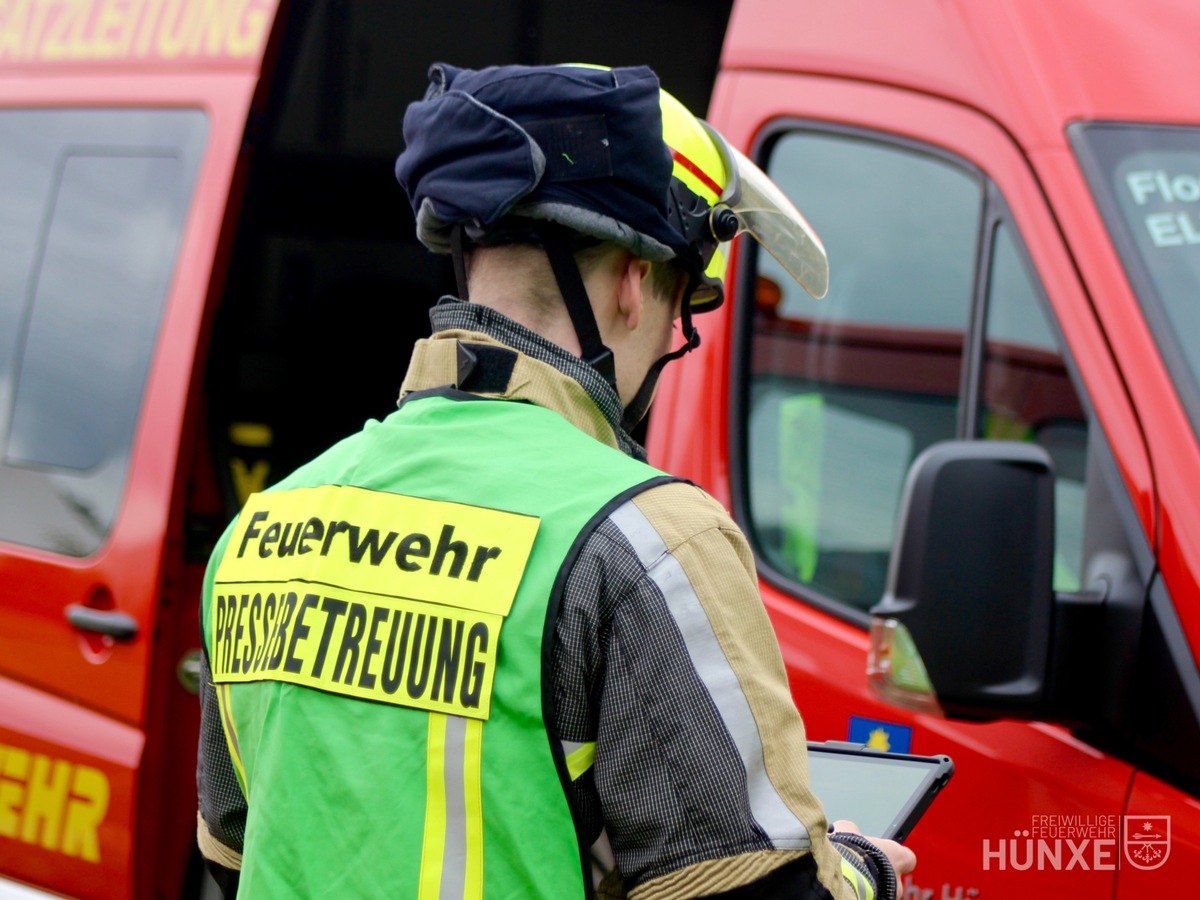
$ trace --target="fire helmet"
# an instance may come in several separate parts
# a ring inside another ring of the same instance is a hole
[[[689,276],[690,312],[704,312],[722,303],[726,244],[740,233],[751,233],[815,297],[825,294],[829,268],[819,239],[792,204],[759,169],[662,87],[649,67],[606,68],[586,65],[502,66],[470,71],[438,62],[429,71],[430,85],[423,99],[409,106],[404,118],[405,147],[394,170],[414,209],[419,240],[435,252],[452,252],[456,228],[472,243],[483,244],[527,240],[540,243],[541,223],[552,223],[578,235],[614,242],[642,259],[673,262]]]

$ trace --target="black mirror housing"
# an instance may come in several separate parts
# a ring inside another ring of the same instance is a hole
[[[1036,712],[1045,698],[1053,614],[1054,478],[1049,454],[1035,444],[992,441],[953,441],[932,445],[911,466],[902,502],[885,595],[871,611],[876,620],[896,620],[910,632],[941,708],[951,717],[980,720],[1027,716]]]

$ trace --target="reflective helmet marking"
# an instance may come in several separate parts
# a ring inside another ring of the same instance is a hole
[[[711,199],[706,197],[710,204],[714,204],[720,196],[722,191],[721,186],[698,165],[678,150],[672,149],[672,155],[674,162],[696,177],[701,183],[712,195]],[[675,172],[676,177],[679,177],[679,173]]]

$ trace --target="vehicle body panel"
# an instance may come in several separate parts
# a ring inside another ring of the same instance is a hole
[[[178,885],[187,861],[191,819],[170,815],[193,789],[195,775],[186,769],[170,774],[168,754],[195,743],[194,699],[173,676],[183,646],[194,646],[192,592],[178,565],[182,521],[166,499],[178,495],[179,461],[186,454],[195,349],[200,345],[215,262],[275,0],[258,0],[218,12],[221,21],[156,19],[162,4],[23,4],[0,23],[0,109],[195,109],[207,118],[206,142],[151,360],[118,514],[98,551],[80,558],[12,544],[0,545],[0,579],[6,590],[0,609],[0,742],[6,747],[0,786],[6,815],[0,821],[0,873],[80,897],[123,897],[155,890],[150,883]],[[131,641],[77,629],[65,617],[71,604],[128,614],[138,625]],[[34,822],[36,808],[48,809],[62,799],[57,816]],[[184,17],[201,14],[196,3]],[[85,841],[94,825],[96,843]]]
[[[131,880],[136,775],[145,742],[141,730],[0,677],[0,804],[5,852],[5,872],[29,882],[55,885],[59,890],[81,896],[93,895],[97,884],[124,884]]]

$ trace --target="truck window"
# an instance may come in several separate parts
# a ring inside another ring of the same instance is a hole
[[[7,500],[0,513],[0,539],[74,556],[85,556],[100,547],[114,519],[124,485],[146,377],[207,130],[205,115],[197,111],[171,110],[15,110],[0,113],[0,244],[0,492]]]
[[[1200,436],[1200,344],[1194,337],[1200,330],[1200,304],[1195,303],[1200,287],[1200,127],[1080,123],[1069,128],[1070,137],[1157,343],[1197,435]]]
[[[1048,451],[1055,465],[1056,548],[1054,589],[1061,591],[1081,590],[1088,429],[1086,419],[1045,312],[1039,288],[1007,222],[997,222],[992,234],[987,284],[983,374],[975,436],[985,439],[1036,441]]]
[[[793,131],[771,144],[766,168],[819,231],[829,254],[832,278],[828,297],[814,302],[765,254],[752,255],[756,293],[752,319],[745,421],[745,506],[748,529],[764,567],[802,596],[859,614],[882,597],[902,489],[912,459],[935,441],[958,438],[1036,441],[1049,451],[1056,466],[1056,590],[1082,590],[1088,428],[1038,281],[998,191],[980,172],[941,154],[865,135]]]
[[[984,208],[983,182],[977,174],[935,155],[855,135],[790,132],[776,140],[766,164],[769,174],[794,200],[821,235],[831,262],[831,284],[827,297],[814,302],[765,254],[757,254],[757,300],[752,329],[745,452],[750,533],[767,566],[790,581],[860,611],[871,607],[882,595],[898,504],[908,465],[923,448],[956,434],[964,341],[973,297],[977,249]]]

